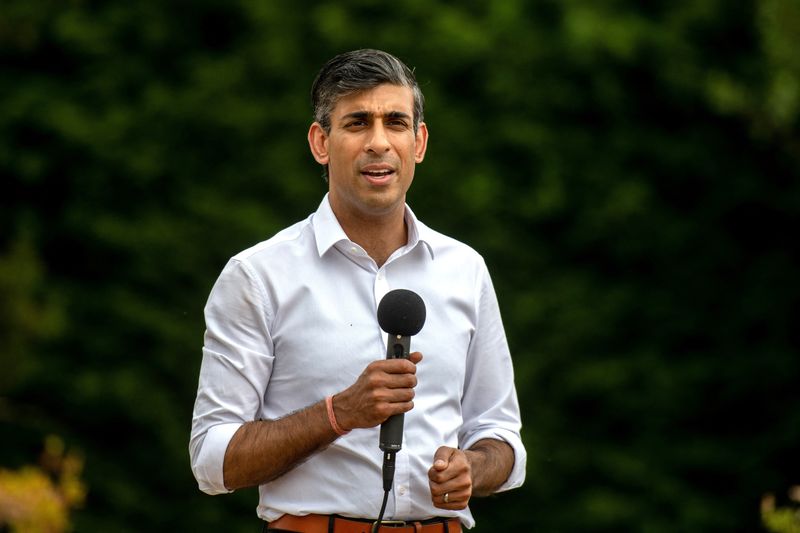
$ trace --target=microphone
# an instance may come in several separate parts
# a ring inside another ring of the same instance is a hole
[[[380,328],[388,333],[387,346],[387,359],[402,358],[408,358],[410,351],[410,336],[417,334],[423,327],[426,317],[426,307],[421,297],[414,292],[406,289],[396,289],[387,293],[379,303],[377,314]],[[402,447],[404,413],[391,416],[381,424],[379,447],[384,452],[383,475],[384,491],[390,491],[393,481],[395,465],[395,455]]]

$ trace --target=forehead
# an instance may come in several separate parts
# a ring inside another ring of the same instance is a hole
[[[343,96],[337,101],[332,114],[335,120],[351,113],[360,112],[366,112],[377,115],[400,112],[413,116],[413,93],[411,87],[389,84],[382,84],[373,88]]]

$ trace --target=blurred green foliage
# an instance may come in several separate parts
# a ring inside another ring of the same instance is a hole
[[[482,251],[493,273],[514,357],[529,454],[528,481],[522,489],[473,503],[480,531],[603,532],[758,531],[761,494],[795,485],[800,478],[800,373],[798,220],[800,213],[800,5],[794,0],[656,2],[568,0],[544,1],[349,0],[124,2],[9,0],[0,5],[0,418],[2,466],[13,467],[32,461],[44,435],[56,432],[85,455],[86,504],[73,518],[78,531],[202,530],[254,531],[257,494],[252,490],[213,499],[198,492],[188,466],[187,441],[203,338],[202,306],[226,258],[314,211],[326,187],[304,141],[311,114],[307,92],[319,66],[338,52],[361,47],[384,48],[412,64],[425,91],[431,142],[408,200],[421,219]]]

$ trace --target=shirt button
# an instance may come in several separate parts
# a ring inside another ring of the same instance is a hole
[[[405,495],[407,489],[406,486],[402,485],[398,487],[398,492],[401,496],[404,495]]]

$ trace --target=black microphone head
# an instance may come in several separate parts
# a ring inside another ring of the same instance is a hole
[[[387,293],[379,303],[377,314],[379,324],[382,330],[390,334],[408,336],[416,335],[423,327],[426,317],[426,307],[421,297],[414,292],[406,289],[396,289]]]

